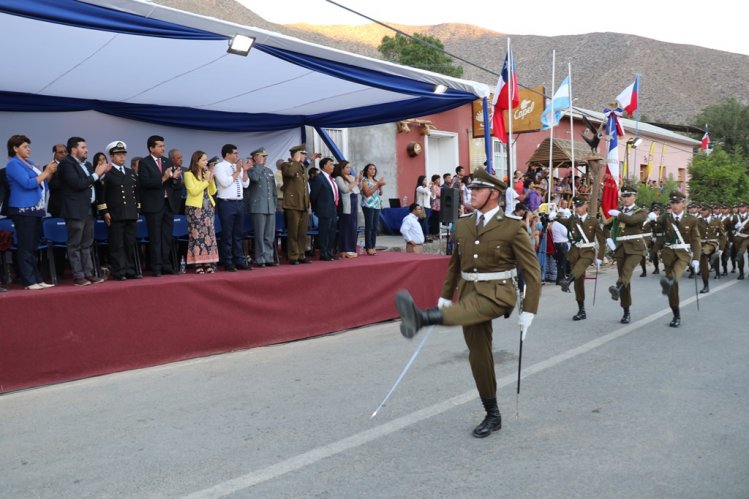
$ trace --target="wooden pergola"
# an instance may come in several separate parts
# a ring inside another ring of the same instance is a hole
[[[536,150],[527,161],[528,166],[536,166],[549,167],[550,147],[551,149],[552,168],[564,168],[572,166],[572,141],[563,139],[554,139],[552,146],[551,139],[547,138],[541,142]],[[589,159],[601,159],[592,153],[587,143],[574,141],[574,162],[576,166],[585,165],[587,168]]]

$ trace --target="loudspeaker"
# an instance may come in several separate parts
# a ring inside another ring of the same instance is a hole
[[[460,193],[458,189],[444,187],[441,189],[440,200],[441,205],[440,214],[440,222],[446,224],[456,222],[458,218],[459,206],[459,201],[458,197]]]

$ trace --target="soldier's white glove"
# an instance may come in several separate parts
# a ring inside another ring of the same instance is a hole
[[[571,212],[570,210],[566,208],[563,208],[559,210],[559,212],[562,216],[566,218],[570,218],[571,216]]]
[[[610,209],[608,213],[610,216],[617,217],[620,213],[620,211],[615,209]]]
[[[555,211],[550,211],[549,214],[549,220],[552,220],[556,219],[557,215],[557,212]]]
[[[600,270],[600,267],[603,261],[597,258],[595,260],[595,265],[597,270]]]
[[[651,221],[656,221],[657,219],[657,215],[654,213],[652,212],[648,214],[648,220]]]
[[[612,238],[607,238],[606,241],[607,246],[608,246],[611,251],[615,251],[616,249],[616,245],[613,240]]]
[[[734,227],[737,231],[741,226],[742,224],[741,222],[737,222]]]
[[[522,340],[524,340],[528,329],[530,326],[535,315],[535,314],[528,312],[522,312],[519,316],[518,320],[518,324],[521,328],[522,336]]]
[[[452,301],[448,299],[440,297],[438,300],[437,307],[441,309],[452,305]]]
[[[691,265],[695,273],[698,273],[699,271],[699,261],[697,260],[692,260]]]

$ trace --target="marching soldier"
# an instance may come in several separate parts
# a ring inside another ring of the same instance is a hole
[[[142,277],[136,269],[136,226],[139,215],[140,204],[139,200],[137,175],[130,169],[125,167],[127,150],[124,141],[113,141],[105,148],[110,156],[112,167],[104,177],[97,183],[96,194],[98,211],[108,227],[109,252],[112,277],[115,280],[138,279]]]
[[[749,246],[749,211],[748,213],[749,204],[745,201],[738,202],[738,212],[735,217],[734,232],[734,242],[737,264],[738,262],[739,273],[738,280],[744,280],[744,265],[745,255]]]
[[[679,295],[678,282],[687,267],[691,266],[695,273],[699,272],[699,261],[701,253],[701,242],[698,219],[684,212],[684,195],[677,191],[673,191],[670,196],[671,214],[662,216],[658,221],[661,230],[664,234],[664,248],[662,253],[665,275],[661,279],[662,293],[668,296],[670,306],[673,312],[673,318],[669,325],[675,328],[680,326]]]
[[[656,219],[663,213],[663,207],[660,203],[654,202],[651,208],[651,213],[655,214],[656,221],[649,214],[648,228],[652,233],[649,252],[651,261],[654,265],[655,269],[651,274],[656,275],[660,273],[659,268],[659,261],[660,253],[663,247],[663,234],[657,231],[658,225]]]
[[[568,293],[570,285],[574,280],[575,297],[578,305],[578,311],[571,319],[577,321],[586,319],[586,313],[584,305],[585,297],[585,270],[594,262],[598,270],[603,259],[605,248],[603,231],[597,219],[588,215],[588,203],[586,199],[581,197],[574,197],[573,202],[575,214],[568,218],[557,218],[557,222],[561,223],[567,227],[570,241],[572,245],[566,256],[572,268],[570,275],[561,281],[561,290]],[[553,219],[556,213],[552,212],[549,218]]]
[[[498,204],[506,185],[480,167],[474,173],[473,182],[469,185],[474,214],[462,218],[456,223],[455,236],[456,245],[452,255],[437,308],[423,310],[416,307],[409,293],[403,289],[396,296],[396,306],[402,319],[401,332],[406,338],[412,338],[422,326],[435,324],[462,325],[465,340],[469,350],[469,361],[477,388],[487,416],[473,431],[473,437],[482,438],[501,428],[501,417],[496,398],[497,386],[492,349],[492,320],[500,316],[509,317],[517,302],[516,263],[524,271],[526,283],[526,292],[518,322],[524,335],[537,311],[541,288],[539,264],[523,221],[505,217]],[[451,301],[457,290],[458,301]]]
[[[702,217],[699,221],[699,231],[702,236],[701,245],[700,269],[703,282],[703,289],[699,292],[704,294],[709,292],[709,273],[711,268],[715,268],[717,280],[720,273],[720,264],[721,248],[725,247],[726,237],[723,228],[723,224],[719,217],[713,214],[713,207],[706,203],[702,205],[701,213]]]
[[[731,212],[729,205],[724,203],[725,204],[721,204],[721,213],[720,217],[723,223],[723,228],[726,235],[726,241],[721,258],[721,264],[723,269],[722,276],[728,276],[727,266],[729,258],[731,258],[733,267],[735,272],[735,261],[733,252],[734,246],[734,218]]]
[[[643,256],[647,255],[647,249],[643,236],[643,224],[648,217],[645,210],[635,205],[636,189],[632,186],[623,186],[621,192],[622,210],[611,209],[608,214],[612,217],[610,231],[611,237],[607,239],[607,244],[614,253],[617,265],[618,277],[616,284],[608,288],[613,300],[619,300],[624,312],[620,321],[623,325],[631,322],[630,309],[632,301],[630,285],[632,274]]]

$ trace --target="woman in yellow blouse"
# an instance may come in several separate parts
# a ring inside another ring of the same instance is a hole
[[[213,197],[217,192],[212,168],[208,168],[208,159],[205,152],[199,150],[193,153],[188,172],[183,176],[187,195],[185,213],[188,225],[188,248],[186,261],[188,265],[194,265],[198,274],[214,272],[213,264],[219,260],[214,224],[215,210],[215,201]]]

